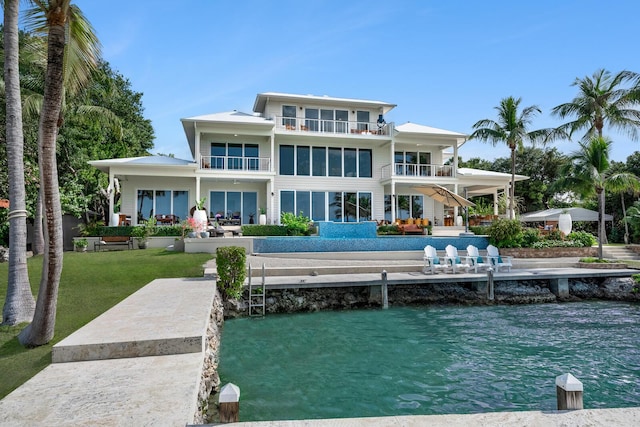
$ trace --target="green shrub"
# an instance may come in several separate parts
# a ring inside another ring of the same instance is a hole
[[[216,251],[216,263],[218,278],[217,285],[222,295],[225,300],[232,299],[237,299],[241,297],[246,273],[246,255],[244,247],[230,246],[228,247],[219,247]]]
[[[581,243],[576,241],[568,240],[550,240],[546,239],[537,242],[532,245],[532,247],[538,249],[542,248],[565,247],[582,247]]]
[[[164,226],[156,227],[155,231],[156,232],[152,235],[157,237],[162,236],[175,236],[177,237],[182,236],[182,232],[183,228],[181,225],[171,225],[169,226]]]
[[[555,228],[551,230],[544,236],[544,240],[556,241],[565,239],[565,235],[559,229]]]
[[[302,212],[297,216],[292,213],[286,212],[281,212],[281,224],[287,227],[288,231],[288,235],[295,236],[307,236],[311,234],[312,230],[312,224],[309,218],[304,216]]]
[[[567,237],[568,239],[580,243],[582,247],[590,247],[596,244],[597,240],[591,233],[583,231],[577,231],[570,233]]]
[[[276,225],[242,225],[241,227],[243,236],[284,236],[288,235],[288,229],[286,226]]]
[[[537,242],[541,240],[539,230],[535,228],[525,228],[523,232],[522,239],[522,247],[528,248],[532,247]]]
[[[380,235],[395,235],[400,234],[400,230],[396,224],[388,224],[386,225],[382,225],[377,228],[377,234]]]
[[[521,247],[523,236],[523,227],[519,220],[499,219],[494,221],[489,228],[488,233],[490,243],[500,248],[514,248]]]
[[[488,235],[489,233],[489,226],[469,226],[469,230],[475,234],[478,235]]]

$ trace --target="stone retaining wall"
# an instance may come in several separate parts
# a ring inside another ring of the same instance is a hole
[[[208,422],[208,416],[210,412],[217,412],[210,407],[209,402],[210,396],[218,392],[220,388],[220,380],[217,369],[219,361],[219,352],[221,335],[224,318],[224,313],[222,299],[216,285],[213,302],[207,327],[207,331],[204,355],[203,369],[201,374],[200,387],[198,393],[198,401],[197,412],[194,417],[195,424],[203,424]]]
[[[549,280],[504,280],[495,282],[494,301],[486,300],[486,282],[431,283],[422,285],[394,285],[388,287],[388,300],[390,305],[458,304],[462,305],[543,303],[592,299],[600,299],[626,301],[640,301],[640,288],[632,278],[585,278],[581,279],[569,279],[569,297],[559,297],[552,293]],[[278,313],[287,313],[366,308],[377,308],[381,307],[380,286],[353,286],[351,287],[283,289],[266,290],[266,310],[267,314]],[[243,300],[233,304],[225,303],[225,318],[243,317],[247,315],[246,292]]]
[[[552,248],[544,248],[540,249],[528,248],[500,248],[500,255],[511,256],[515,258],[547,258],[570,257],[597,257],[597,247],[591,247],[575,248],[569,247],[565,248],[561,247],[556,247]]]

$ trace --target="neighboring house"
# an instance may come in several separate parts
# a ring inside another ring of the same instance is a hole
[[[235,111],[185,118],[182,122],[194,161],[158,156],[90,161],[92,165],[108,174],[111,183],[118,177],[121,188],[121,212],[131,217],[134,223],[151,215],[173,215],[185,220],[198,199],[206,196],[209,215],[235,219],[243,224],[257,223],[260,210],[265,209],[268,223],[278,223],[282,212],[301,213],[315,221],[351,222],[387,219],[426,218],[442,225],[444,217],[458,215],[457,208],[448,207],[421,193],[420,186],[437,184],[463,196],[492,194],[497,202],[498,193],[508,190],[511,175],[457,167],[458,150],[466,141],[468,135],[411,123],[397,125],[385,122],[385,116],[396,105],[378,101],[277,93],[257,94],[252,115]],[[453,165],[443,164],[452,157]]]

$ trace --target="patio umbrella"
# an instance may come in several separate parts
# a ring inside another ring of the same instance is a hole
[[[462,207],[475,206],[474,203],[456,194],[444,187],[434,184],[415,186],[412,188],[423,194],[449,207]]]
[[[598,221],[598,213],[599,212],[577,207],[570,208],[557,208],[527,213],[520,216],[520,220],[524,222],[558,221],[559,215],[565,211],[570,214],[573,221],[588,221],[593,222]],[[613,216],[609,214],[605,214],[605,221],[613,221]]]

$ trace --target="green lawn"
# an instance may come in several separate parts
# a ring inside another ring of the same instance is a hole
[[[25,349],[18,343],[17,336],[25,325],[13,327],[0,326],[0,370],[2,379],[0,383],[0,400],[9,393],[51,363],[51,350],[52,346],[154,279],[159,278],[184,277],[199,277],[203,275],[203,264],[212,258],[212,254],[191,254],[167,251],[163,249],[149,249],[145,250],[76,253],[72,252],[64,252],[64,263],[59,291],[55,337],[48,345],[33,349]],[[28,260],[29,273],[33,294],[37,295],[42,267],[42,255]],[[0,263],[0,308],[4,306],[6,295],[8,272],[8,263]]]

